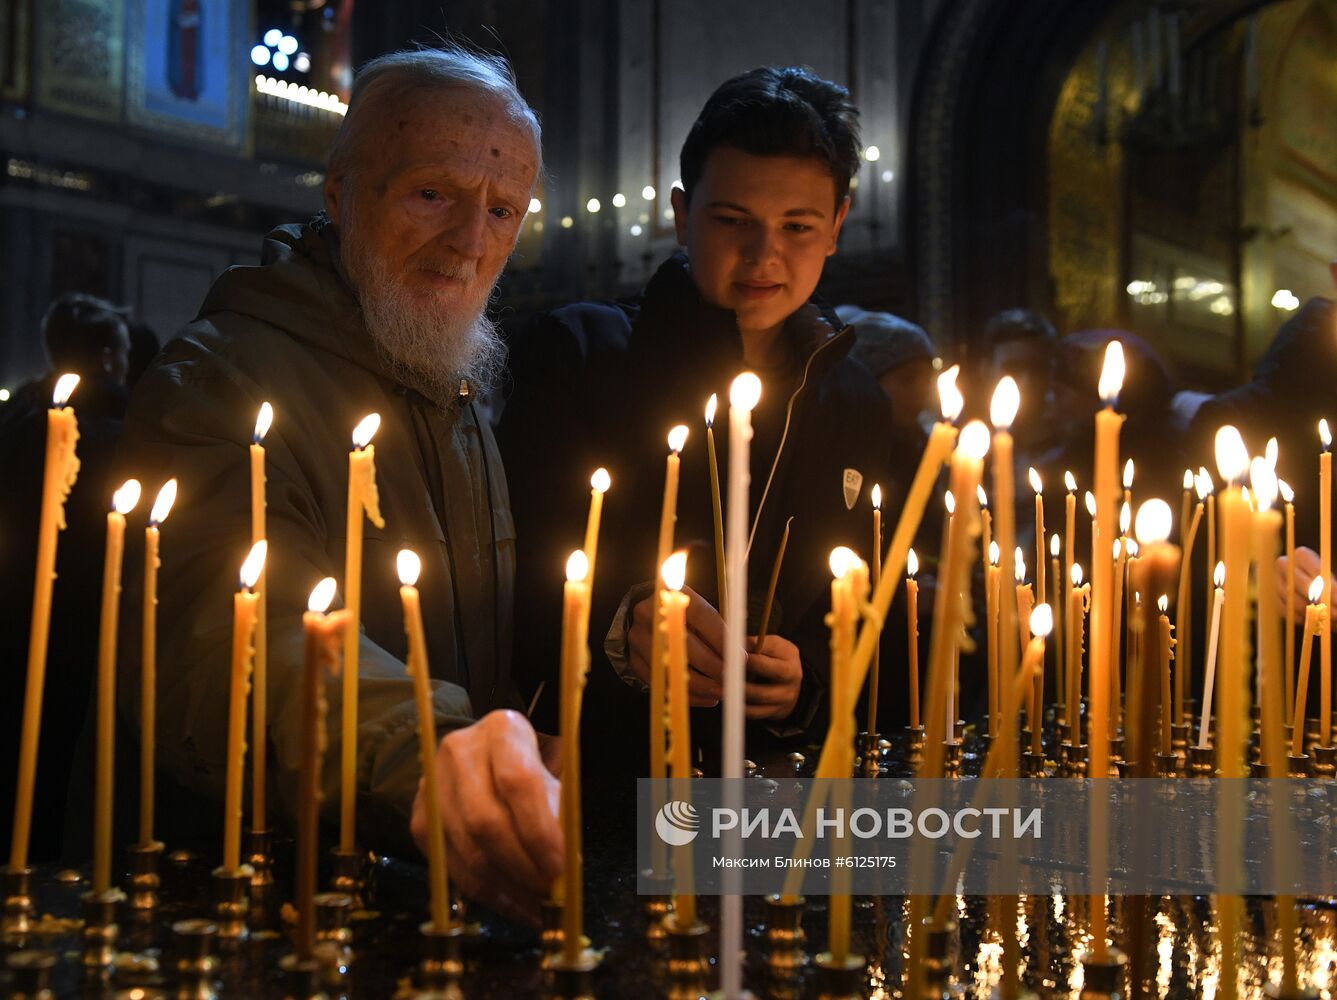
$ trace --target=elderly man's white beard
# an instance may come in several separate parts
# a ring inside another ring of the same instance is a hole
[[[459,393],[461,381],[467,380],[483,392],[493,387],[502,373],[506,349],[495,324],[486,317],[481,304],[475,312],[425,308],[400,284],[382,259],[366,252],[350,226],[341,235],[341,256],[345,272],[356,291],[366,326],[391,377],[442,406]],[[469,279],[475,272],[471,263],[437,265],[442,274]]]

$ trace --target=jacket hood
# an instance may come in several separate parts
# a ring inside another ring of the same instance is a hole
[[[214,283],[201,308],[198,319],[209,319],[214,313],[240,314],[279,329],[318,350],[329,352],[374,372],[384,373],[373,342],[366,328],[357,298],[343,276],[339,263],[339,240],[337,228],[323,212],[306,222],[279,226],[265,236],[259,266],[233,266]]]

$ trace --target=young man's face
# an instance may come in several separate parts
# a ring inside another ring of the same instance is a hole
[[[672,191],[678,241],[687,247],[694,281],[703,297],[712,304],[735,312],[742,332],[769,331],[779,326],[809,299],[818,284],[826,258],[835,252],[840,228],[848,209],[848,198],[836,203],[835,181],[827,167],[817,159],[785,156],[755,156],[724,145],[710,152],[689,204],[681,188]]]

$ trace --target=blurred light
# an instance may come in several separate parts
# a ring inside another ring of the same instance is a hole
[[[597,198],[590,198],[586,204],[586,211],[592,214],[600,212],[601,204]]]
[[[267,31],[263,37],[263,41],[266,46],[277,49],[283,36],[283,32],[280,29],[272,28]]]
[[[306,73],[310,71],[311,65],[311,58],[309,54],[305,52],[298,53],[293,62],[294,69],[301,73]]]
[[[281,72],[286,71],[289,67],[289,61],[288,56],[281,52],[276,52],[273,56],[273,68],[277,71]]]
[[[892,182],[894,179],[894,171],[887,169],[882,171],[881,176],[881,181],[888,183]]]
[[[290,35],[281,35],[276,47],[280,53],[290,56],[298,52],[299,44],[296,38]]]
[[[672,208],[671,207],[664,210],[663,217],[666,221],[674,221],[675,216]]]
[[[1300,300],[1288,289],[1279,289],[1274,294],[1271,300],[1271,305],[1279,309],[1286,311],[1294,311],[1300,304]]]
[[[681,179],[675,179],[670,187],[685,191],[683,183]]]
[[[0,402],[5,402],[9,401],[11,394],[9,388],[0,388]]]
[[[631,226],[629,231],[632,236],[640,236],[643,232],[642,226],[638,224],[635,224]]]
[[[285,81],[263,75],[257,75],[255,81],[257,92],[344,116],[348,107],[334,95],[304,87],[291,86]]]
[[[251,50],[251,60],[257,66],[264,66],[268,64],[270,60],[270,49],[264,45],[257,44]]]
[[[612,205],[616,208],[623,208],[626,204],[626,196],[619,192],[614,194],[611,200]]]
[[[536,214],[542,211],[542,202],[536,197],[532,197],[529,202],[528,211],[531,214]]]
[[[574,219],[570,215],[566,216],[563,216],[560,222],[562,229],[570,229],[574,224]]]
[[[542,220],[539,220],[534,223],[533,228],[534,233],[542,233],[544,228],[544,224]]]
[[[648,184],[643,187],[641,194],[644,200],[650,201],[655,199],[656,195],[656,191],[653,186]]]
[[[865,150],[865,158],[869,163],[876,162],[880,157],[880,149],[875,145],[870,145]]]

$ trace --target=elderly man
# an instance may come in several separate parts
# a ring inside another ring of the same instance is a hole
[[[306,224],[282,226],[267,235],[261,266],[232,268],[214,284],[196,320],[156,360],[132,399],[127,446],[129,463],[150,489],[171,474],[180,480],[180,498],[165,531],[161,583],[159,757],[174,779],[217,797],[223,784],[230,596],[251,537],[246,451],[261,402],[272,402],[276,421],[267,439],[269,563],[267,568],[269,753],[277,807],[293,812],[299,758],[300,613],[315,582],[344,572],[348,453],[352,428],[369,412],[383,418],[374,442],[383,530],[368,523],[364,549],[357,741],[358,837],[363,844],[396,848],[424,835],[412,689],[407,673],[394,555],[404,545],[419,553],[436,722],[446,732],[437,755],[451,871],[462,889],[514,917],[532,919],[561,862],[557,780],[544,764],[558,755],[512,707],[520,703],[509,673],[514,534],[505,478],[491,432],[475,411],[477,395],[499,368],[500,343],[483,309],[516,240],[540,169],[540,130],[505,61],[453,49],[393,53],[363,68],[329,159],[324,212]],[[323,798],[327,815],[338,809],[341,683],[331,679]],[[123,707],[134,715],[137,692],[124,690]]]

